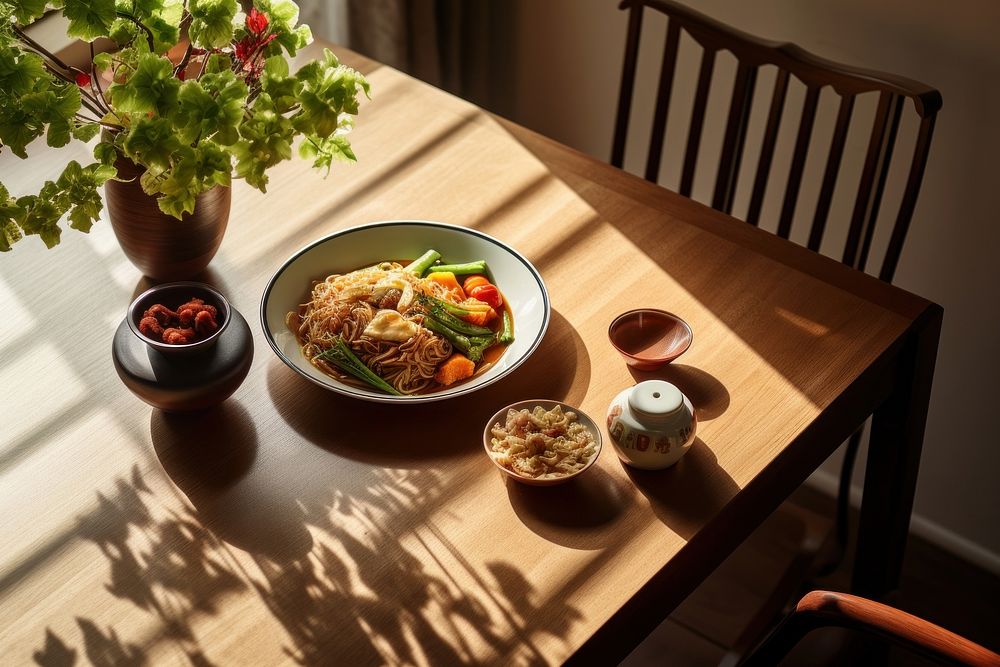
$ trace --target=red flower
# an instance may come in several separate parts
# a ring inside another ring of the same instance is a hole
[[[277,37],[275,33],[262,38],[256,38],[246,37],[235,44],[235,55],[237,59],[247,65],[249,60],[251,60],[257,51],[262,49]]]
[[[247,15],[245,24],[248,31],[252,34],[258,36],[262,35],[267,29],[269,23],[269,19],[267,15],[258,11],[256,8],[252,8],[249,14]]]
[[[84,87],[89,86],[91,82],[91,76],[88,74],[81,71],[75,73],[75,80],[79,87]]]

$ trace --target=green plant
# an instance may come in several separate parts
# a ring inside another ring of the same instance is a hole
[[[234,0],[0,0],[0,146],[25,159],[29,144],[44,134],[47,145],[60,148],[73,140],[94,141],[94,163],[84,166],[72,160],[55,180],[45,181],[38,194],[12,197],[0,182],[0,251],[6,251],[24,235],[38,235],[49,248],[60,241],[60,220],[68,215],[69,227],[86,232],[99,217],[103,204],[98,189],[117,174],[114,164],[122,155],[146,169],[140,180],[144,192],[157,198],[161,210],[177,218],[194,209],[196,195],[217,185],[228,186],[234,176],[265,192],[268,168],[291,157],[297,140],[299,155],[328,172],[332,162],[356,160],[347,137],[358,109],[358,93],[370,91],[363,75],[339,63],[330,50],[291,73],[287,59],[312,40],[308,26],[298,24],[298,6],[290,0],[258,0],[246,15]],[[68,35],[90,43],[91,62],[86,70],[67,65],[26,34],[23,28],[51,8],[60,10],[69,22]],[[108,52],[95,52],[94,40],[107,37],[119,47]]]

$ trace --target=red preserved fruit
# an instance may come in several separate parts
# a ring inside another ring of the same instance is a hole
[[[206,310],[203,310],[195,315],[194,322],[194,329],[201,336],[206,337],[212,334],[218,327],[214,317]]]
[[[151,316],[149,317],[145,317],[140,320],[139,329],[142,334],[150,338],[157,340],[161,339],[164,330],[156,318]]]
[[[176,312],[169,309],[161,304],[155,304],[144,312],[143,317],[154,317],[162,327],[166,327],[176,323],[178,316]]]
[[[174,345],[179,344],[187,344],[195,342],[196,336],[194,328],[169,328],[163,331],[163,342]]]
[[[142,334],[154,340],[160,340],[168,344],[190,344],[209,337],[218,330],[217,307],[205,303],[201,298],[191,298],[174,311],[161,304],[155,304],[145,311],[139,323],[139,329]]]

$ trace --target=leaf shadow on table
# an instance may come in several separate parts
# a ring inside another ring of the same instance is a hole
[[[590,381],[590,358],[580,335],[561,314],[553,310],[550,326],[538,349],[518,368],[506,377],[474,393],[442,401],[406,405],[374,403],[341,396],[307,381],[276,359],[271,360],[267,373],[268,392],[278,412],[290,427],[312,444],[351,460],[391,467],[426,467],[444,459],[452,459],[479,453],[484,426],[490,416],[505,405],[527,398],[550,398],[577,405],[582,401]],[[420,456],[414,457],[414,447],[419,448]]]
[[[579,477],[557,486],[539,487],[522,484],[502,473],[513,510],[524,525],[543,538],[566,547],[582,550],[596,550],[610,546],[615,538],[612,529],[615,520],[623,514],[634,501],[635,491],[623,487],[614,477],[596,464]]]
[[[737,484],[718,464],[716,456],[709,446],[699,437],[695,441],[685,456],[673,466],[664,470],[654,471],[639,470],[621,463],[624,470],[639,491],[647,497],[656,516],[673,531],[686,540],[690,539],[707,523],[720,512],[740,490]]]
[[[100,666],[158,663],[165,651],[198,666],[213,665],[217,645],[200,641],[204,632],[246,604],[247,596],[266,609],[260,628],[284,628],[263,645],[299,664],[414,664],[431,654],[443,664],[515,663],[543,665],[546,661],[535,640],[543,634],[562,638],[582,615],[559,594],[541,594],[515,564],[499,558],[474,568],[437,525],[449,487],[442,473],[433,469],[395,469],[332,457],[326,450],[306,445],[290,457],[280,444],[261,440],[248,410],[233,398],[214,409],[188,414],[150,413],[150,437],[168,482],[155,471],[114,479],[112,489],[98,494],[96,506],[78,519],[75,538],[96,546],[109,568],[105,592],[118,601],[105,612],[76,613],[74,623],[48,627],[33,657],[37,664],[58,667],[85,662]],[[174,498],[162,485],[171,482],[180,493]],[[125,623],[121,603],[131,608]]]
[[[35,663],[51,667],[75,665],[80,654],[96,666],[151,664],[180,649],[190,665],[216,665],[211,656],[218,646],[200,642],[205,617],[236,613],[226,603],[234,597],[257,600],[286,632],[263,644],[301,665],[352,664],[416,664],[429,655],[442,664],[478,664],[487,661],[522,664],[546,664],[533,639],[541,632],[562,638],[582,615],[559,595],[541,597],[516,565],[499,559],[485,564],[485,572],[473,572],[430,517],[441,496],[440,480],[428,471],[373,470],[367,482],[367,492],[349,495],[328,484],[326,494],[301,500],[300,521],[315,538],[308,553],[283,561],[249,550],[234,550],[216,534],[224,518],[207,519],[206,510],[164,505],[162,491],[152,490],[136,466],[129,477],[116,478],[112,492],[98,494],[98,507],[78,519],[78,538],[96,545],[108,562],[109,576],[106,592],[133,607],[127,623],[114,627],[123,612],[120,604],[91,618],[76,614],[76,631],[46,629],[43,645],[33,653]],[[179,452],[183,444],[174,442],[162,452],[175,482],[190,476],[205,489],[191,493],[202,504],[238,484],[252,452],[231,452],[231,462],[221,468],[201,454]],[[193,472],[199,461],[220,472],[218,476]],[[156,427],[169,430],[197,417],[188,416]],[[245,614],[245,601],[235,606]]]
[[[687,365],[672,363],[660,369],[651,371],[641,371],[629,367],[630,374],[638,382],[654,379],[664,380],[677,386],[690,400],[695,409],[696,416],[699,421],[709,421],[721,415],[728,409],[730,402],[730,395],[724,384],[711,374],[701,369]]]

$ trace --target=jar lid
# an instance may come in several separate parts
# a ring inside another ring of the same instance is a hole
[[[644,417],[658,420],[671,416],[678,412],[683,407],[683,394],[674,384],[661,380],[647,380],[636,385],[632,388],[628,396],[628,405],[640,418]]]

